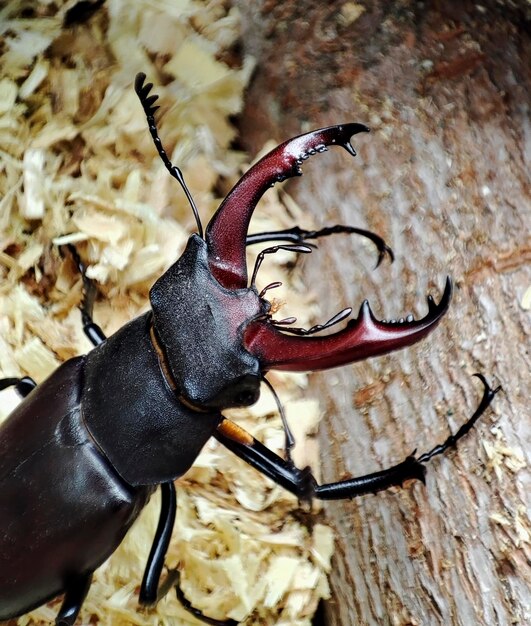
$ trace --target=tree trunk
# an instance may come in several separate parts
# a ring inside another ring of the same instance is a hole
[[[531,216],[525,158],[530,149],[529,100],[530,42],[525,30],[525,2],[504,7],[498,3],[385,1],[354,3],[275,0],[240,4],[245,20],[244,46],[259,62],[240,125],[243,144],[253,153],[271,136],[280,141],[311,128],[350,121],[366,123],[374,132],[353,138],[359,156],[352,162],[344,151],[333,149],[304,163],[305,177],[288,188],[316,226],[343,223],[369,228],[386,238],[397,259],[372,270],[376,256],[363,241],[342,236],[323,242],[305,263],[305,279],[320,299],[323,321],[343,307],[369,299],[378,318],[426,313],[425,293],[440,294],[447,274],[455,280],[452,307],[439,328],[424,342],[402,352],[313,376],[313,391],[320,396],[327,417],[320,433],[324,481],[371,472],[399,462],[416,447],[422,453],[457,430],[477,404],[482,390],[471,374],[482,371],[493,385],[502,384],[504,392],[456,451],[428,463],[427,485],[408,483],[404,489],[327,505],[326,513],[337,534],[337,550],[331,577],[332,597],[325,610],[328,625],[530,624],[531,530],[528,517],[530,488],[529,359],[530,242],[526,232]]]

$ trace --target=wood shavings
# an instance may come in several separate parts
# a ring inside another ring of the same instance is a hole
[[[495,523],[503,527],[507,530],[509,536],[513,541],[514,545],[518,548],[525,544],[531,545],[531,527],[529,523],[529,518],[523,506],[521,510],[517,511],[514,519],[511,519],[505,515],[496,512],[489,517]]]
[[[37,264],[42,255],[44,251],[43,245],[38,243],[31,243],[25,250],[17,259],[17,263],[20,269],[25,272],[32,267]]]
[[[223,51],[233,45],[239,34],[238,12],[221,1],[182,0],[160,3],[108,0],[85,22],[66,28],[63,21],[73,2],[62,5],[14,0],[0,10],[0,30],[6,43],[0,54],[2,77],[0,84],[0,377],[30,375],[40,383],[64,360],[92,349],[81,328],[78,306],[82,296],[82,281],[63,245],[74,244],[87,266],[87,275],[96,281],[101,297],[95,303],[94,319],[110,334],[147,308],[148,288],[181,253],[194,222],[185,197],[155,152],[140,105],[131,85],[137,72],[144,71],[160,96],[159,131],[168,154],[182,168],[205,223],[219,203],[218,185],[236,182],[242,170],[242,154],[228,148],[236,133],[228,117],[241,111],[243,92],[254,64],[249,57],[236,69],[223,63]],[[246,624],[308,626],[320,599],[329,595],[327,579],[333,543],[331,530],[321,524],[306,527],[293,513],[300,508],[296,499],[214,442],[208,444],[189,473],[178,482],[178,511],[167,563],[180,568],[183,590],[193,605],[220,619],[231,617]],[[198,624],[171,593],[152,610],[138,608],[138,588],[158,520],[159,500],[157,493],[114,555],[96,573],[79,622],[113,625]],[[269,376],[282,399],[298,440],[297,457],[316,467],[318,450],[310,440],[321,416],[316,402],[299,397],[307,382],[305,376],[279,372]],[[296,287],[286,267],[295,257],[279,254],[265,262],[258,276],[260,285],[282,279],[278,297],[301,324],[308,324],[317,307],[306,289]],[[259,403],[249,411],[234,411],[238,423],[282,455],[283,434],[274,399],[265,389]],[[252,231],[293,227],[302,210],[276,187],[261,202]],[[56,600],[19,619],[21,625],[53,622],[60,603]],[[12,388],[0,392],[0,419],[6,418],[19,400]],[[249,250],[249,264],[253,264],[258,250]],[[27,18],[30,4],[38,17]]]
[[[48,373],[54,370],[60,365],[60,361],[54,357],[53,353],[46,347],[38,337],[33,337],[26,342],[24,346],[14,351],[15,358],[21,370],[27,373],[33,378],[37,380],[41,380],[46,377]]]
[[[22,216],[28,219],[41,219],[44,215],[44,198],[43,194],[44,186],[44,162],[45,156],[43,151],[39,149],[27,149],[23,157],[24,179],[24,200],[21,207],[21,212]]]
[[[225,78],[229,75],[230,71],[225,65],[217,61],[202,47],[196,44],[192,39],[184,41],[173,58],[165,66],[165,70],[167,71],[192,89],[209,87],[212,84]]]
[[[264,603],[267,608],[275,607],[289,588],[298,566],[298,560],[290,557],[282,556],[273,558],[265,578],[268,580],[267,591]]]
[[[526,289],[526,290],[521,300],[520,305],[523,310],[527,311],[531,309],[531,286]]]
[[[15,103],[17,96],[17,89],[16,84],[12,81],[8,79],[2,79],[0,82],[0,113],[4,114],[10,111]]]
[[[344,26],[349,26],[355,22],[366,10],[365,6],[362,5],[355,2],[347,2],[341,7],[340,18],[341,21]]]
[[[528,466],[525,457],[522,451],[509,447],[504,443],[502,432],[496,428],[491,430],[495,438],[494,444],[486,440],[482,442],[486,454],[489,460],[488,466],[493,470],[499,480],[503,479],[503,475],[508,469],[511,473],[515,473]]]

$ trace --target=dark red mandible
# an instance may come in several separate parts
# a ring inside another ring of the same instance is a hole
[[[302,174],[301,165],[308,158],[316,153],[325,151],[330,145],[340,145],[355,157],[356,152],[350,143],[350,138],[357,133],[370,131],[366,126],[356,123],[349,123],[344,125],[332,126],[295,137],[283,143],[265,156],[250,169],[231,190],[209,223],[206,232],[206,239],[209,251],[209,263],[212,273],[221,284],[228,288],[245,288],[247,284],[247,273],[245,247],[246,238],[250,220],[257,203],[266,191],[277,182]]]

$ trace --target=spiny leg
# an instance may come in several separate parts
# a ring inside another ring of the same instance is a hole
[[[406,480],[413,479],[424,480],[426,470],[423,464],[429,461],[432,457],[445,451],[456,444],[473,426],[490,404],[501,387],[492,389],[482,375],[478,375],[484,386],[483,397],[476,410],[455,435],[450,437],[441,445],[434,447],[431,451],[417,457],[410,455],[403,462],[384,470],[356,478],[320,485],[316,482],[309,467],[298,469],[290,462],[283,459],[271,451],[245,431],[226,419],[222,421],[215,434],[218,441],[245,461],[302,500],[310,501],[314,498],[325,500],[346,499],[376,492],[394,486],[401,486]]]
[[[314,498],[323,499],[344,499],[351,498],[382,490],[395,485],[400,485],[409,478],[424,480],[425,469],[414,457],[408,457],[404,462],[382,471],[356,478],[329,484],[318,485],[309,467],[299,469],[292,462],[284,460],[246,432],[240,429],[228,420],[224,420],[220,425],[214,436],[227,448],[269,478],[295,495],[301,501],[310,501]],[[238,428],[241,432],[235,433]]]
[[[170,572],[163,584],[159,588],[159,583],[174,525],[176,513],[176,492],[174,483],[161,483],[161,507],[158,525],[145,569],[139,595],[139,603],[146,605],[155,604],[164,596],[175,583],[177,577],[174,572]]]
[[[97,290],[92,280],[86,276],[86,267],[79,255],[76,249],[72,244],[68,244],[67,247],[72,256],[75,263],[82,277],[83,283],[83,298],[80,306],[80,310],[82,318],[83,330],[94,346],[98,346],[107,339],[101,328],[92,320],[94,301],[96,296]]]
[[[288,241],[293,243],[286,245],[277,245],[263,250],[258,254],[250,282],[251,287],[255,287],[256,277],[265,255],[278,252],[280,250],[291,250],[298,253],[310,253],[315,246],[311,244],[303,245],[305,241],[340,233],[353,234],[358,234],[368,238],[375,243],[378,250],[378,260],[375,268],[379,266],[386,254],[389,255],[390,261],[394,262],[394,254],[381,237],[369,231],[350,226],[336,225],[315,231],[304,230],[297,226],[290,229],[247,235],[246,245],[250,245],[272,241]],[[271,323],[275,326],[280,326],[285,332],[297,335],[307,336],[324,330],[344,320],[350,315],[352,309],[348,307],[337,313],[324,324],[318,324],[308,329],[290,326],[296,321],[296,317],[290,317],[280,320],[274,320],[269,316]],[[277,281],[267,285],[260,293],[259,297],[263,298],[266,292],[281,285],[281,282]]]
[[[274,241],[286,241],[298,244],[304,243],[312,239],[316,239],[336,234],[356,234],[369,239],[375,244],[378,252],[378,260],[376,266],[377,268],[387,254],[392,262],[394,261],[394,254],[392,250],[380,236],[367,230],[346,225],[335,225],[317,230],[306,230],[296,226],[290,229],[252,234],[247,236],[246,241],[246,245],[250,245]]]
[[[282,326],[284,331],[294,334],[303,335],[307,335],[314,334],[320,331],[328,328],[338,323],[350,315],[352,309],[349,307],[336,314],[324,324],[317,324],[308,330],[301,328],[287,327],[296,321],[296,317],[291,317],[280,320],[273,320],[270,314],[266,315],[274,326]],[[274,254],[281,250],[292,251],[298,253],[312,253],[312,248],[306,245],[298,244],[280,244],[262,250],[257,256],[250,283],[252,288],[256,288],[256,277],[266,254]],[[259,296],[261,299],[267,291],[282,285],[278,280],[269,284],[260,291]],[[286,435],[288,431],[282,411],[280,411],[285,428]],[[280,408],[280,405],[277,398],[277,404]]]
[[[88,591],[92,580],[92,573],[74,576],[68,581],[63,603],[55,621],[56,626],[72,626],[75,622]]]
[[[426,463],[432,458],[437,455],[442,454],[449,449],[456,446],[458,441],[468,433],[473,427],[477,421],[488,407],[494,397],[502,388],[501,386],[491,389],[485,377],[479,373],[474,374],[482,383],[484,387],[484,393],[481,401],[473,415],[460,427],[455,435],[451,435],[441,444],[437,445],[431,450],[419,456],[418,461],[422,463]]]

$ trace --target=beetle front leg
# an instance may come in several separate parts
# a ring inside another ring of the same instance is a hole
[[[415,457],[414,453],[406,458],[403,462],[384,470],[359,477],[321,485],[317,483],[309,467],[298,469],[292,463],[281,458],[237,425],[226,419],[222,421],[214,435],[218,441],[245,461],[302,500],[310,501],[314,498],[325,500],[347,499],[384,490],[393,486],[400,486],[406,481],[412,479],[424,480],[426,470],[424,464],[436,456],[455,446],[460,439],[467,434],[488,407],[501,387],[492,389],[482,375],[476,374],[484,386],[482,399],[473,414],[459,429],[456,434],[448,437],[444,443],[436,446],[428,452]]]
[[[302,244],[310,240],[317,239],[335,234],[356,234],[371,240],[376,246],[378,253],[378,260],[376,266],[377,268],[387,254],[392,262],[394,261],[394,254],[392,250],[379,235],[367,230],[347,225],[335,225],[317,230],[306,230],[296,226],[290,229],[251,234],[246,236],[246,245],[250,245],[274,241],[285,241]]]
[[[89,590],[92,579],[92,573],[75,576],[68,581],[63,603],[55,621],[56,626],[73,626],[76,620],[84,600]]]
[[[86,267],[78,253],[76,248],[72,244],[68,244],[67,247],[82,277],[83,283],[83,298],[80,306],[80,310],[82,318],[83,330],[87,337],[95,347],[106,341],[106,336],[100,327],[92,320],[94,302],[96,295],[96,288],[92,280],[86,276]]]
[[[425,468],[412,456],[408,457],[401,463],[386,470],[339,482],[319,485],[308,467],[299,470],[292,462],[283,459],[226,418],[220,425],[214,435],[216,439],[232,452],[266,476],[295,495],[301,501],[310,501],[314,498],[326,500],[333,499],[348,499],[386,489],[392,486],[399,485],[409,479],[417,479],[424,481]],[[240,431],[236,437],[234,431]]]

